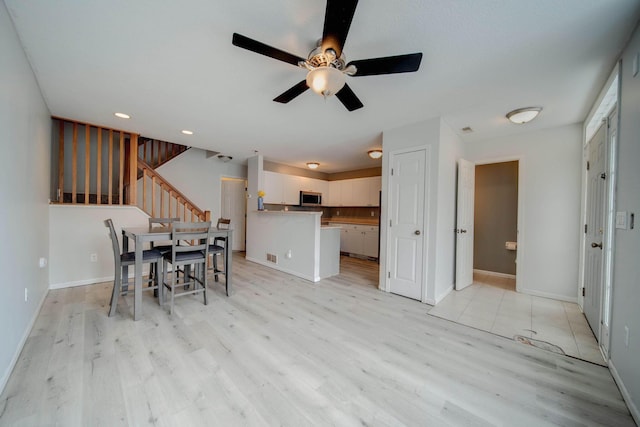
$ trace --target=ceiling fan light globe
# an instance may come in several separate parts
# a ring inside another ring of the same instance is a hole
[[[313,69],[309,72],[306,79],[307,84],[316,94],[323,96],[329,96],[334,95],[344,87],[345,83],[345,75],[339,70],[332,67],[324,66]]]

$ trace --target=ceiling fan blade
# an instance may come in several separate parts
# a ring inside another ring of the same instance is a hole
[[[306,80],[303,80],[280,95],[273,100],[273,101],[281,103],[287,103],[306,91],[309,88],[306,83]]]
[[[414,72],[418,70],[422,59],[422,53],[415,53],[410,54],[352,61],[348,65],[354,65],[357,69],[356,73],[353,75],[354,77],[386,74]]]
[[[289,53],[270,46],[237,33],[233,33],[232,44],[239,47],[252,51],[256,53],[298,66],[299,61],[304,61],[304,59],[295,55]]]
[[[362,103],[355,94],[346,83],[343,88],[334,95],[341,101],[348,111],[353,111],[363,107]]]
[[[336,56],[340,57],[356,8],[358,0],[327,0],[322,41],[322,52],[331,47],[336,52]]]

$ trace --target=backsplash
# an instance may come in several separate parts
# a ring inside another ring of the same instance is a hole
[[[373,219],[377,220],[380,215],[380,207],[311,207],[290,205],[286,207],[289,211],[323,211],[322,218],[327,219],[331,218],[335,220],[343,218],[352,219],[360,218]],[[285,205],[277,204],[265,204],[265,209],[272,211],[281,211],[285,209]]]

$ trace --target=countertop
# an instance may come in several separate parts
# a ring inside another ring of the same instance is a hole
[[[378,226],[379,222],[378,218],[346,218],[333,217],[328,219],[324,218],[322,220],[323,222],[327,222],[331,224],[346,224],[363,225]]]

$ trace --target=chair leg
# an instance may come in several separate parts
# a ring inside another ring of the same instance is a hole
[[[111,301],[109,313],[109,317],[113,316],[116,311],[117,303],[121,290],[122,282],[122,276],[123,272],[119,268],[115,275]]]
[[[206,260],[204,261],[206,262],[201,265],[201,269],[202,275],[201,274],[203,290],[204,301],[204,305],[208,305],[207,296],[207,269]],[[215,254],[214,257],[215,259]]]
[[[154,292],[158,298],[159,305],[162,306],[164,303],[164,297],[162,291],[163,283],[160,279],[160,276],[161,260],[156,261],[156,279],[155,283],[157,288]],[[164,268],[162,274],[162,278],[164,278]]]
[[[171,297],[170,308],[170,314],[173,315],[174,304],[175,294],[176,281],[177,271],[177,267],[176,265],[172,265],[173,269],[172,274]]]
[[[219,270],[218,265],[218,255],[220,254],[214,253],[213,256],[214,276],[215,283],[219,281],[219,277],[218,273],[222,270]]]

